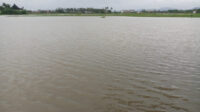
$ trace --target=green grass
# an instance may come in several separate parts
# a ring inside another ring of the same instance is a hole
[[[196,14],[186,13],[110,13],[112,14],[107,14],[105,15],[108,16],[121,16],[136,17],[200,17],[200,13]],[[101,17],[106,16],[104,15],[106,14],[67,14],[54,13],[50,14],[52,13],[48,14],[27,14],[24,16],[103,16]]]

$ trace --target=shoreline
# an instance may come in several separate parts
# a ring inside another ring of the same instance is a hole
[[[55,13],[52,13],[48,14],[32,14],[16,15],[5,15],[8,16],[32,16],[30,17],[35,16],[98,16],[102,17],[107,16],[117,16],[132,17],[181,17],[196,18],[200,18],[200,13],[195,14],[187,13],[139,13],[141,14],[133,13],[126,13],[108,14],[104,15],[106,14],[69,14]],[[0,16],[4,16],[2,15],[0,15]]]

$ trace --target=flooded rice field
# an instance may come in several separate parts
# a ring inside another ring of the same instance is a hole
[[[98,17],[12,17],[0,16],[0,112],[199,112],[200,108],[200,19],[188,18],[151,18],[113,17],[102,18]]]

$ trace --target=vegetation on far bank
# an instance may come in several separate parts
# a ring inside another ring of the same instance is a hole
[[[0,14],[3,15],[13,15],[11,14],[16,15],[23,14],[27,14],[27,11],[25,9],[21,8],[20,8],[15,4],[14,4],[11,6],[10,4],[2,3],[4,4],[0,5]]]
[[[100,9],[92,8],[58,8],[54,10],[44,10],[32,11],[28,11],[23,8],[18,7],[16,4],[10,5],[11,4],[2,3],[4,4],[0,5],[0,15],[21,15],[25,14],[27,16],[103,16],[101,17],[108,16],[121,16],[140,17],[200,17],[200,9],[181,10],[175,10],[177,9],[171,10],[167,10],[163,11],[159,10],[145,10],[137,11],[131,10],[119,11],[115,11],[111,8],[108,7]]]
[[[115,15],[110,14],[112,15],[108,14],[108,15],[113,16],[129,16],[132,17],[130,16],[135,17],[200,17],[200,13],[192,14],[194,13],[120,13],[122,14],[118,13],[120,14],[113,14]]]
[[[100,17],[109,16],[121,16],[136,17],[200,17],[200,13],[196,14],[190,13],[118,13],[102,14],[97,14],[99,13],[93,14],[73,14],[57,13],[50,13],[48,14],[28,14],[25,16],[102,16]]]

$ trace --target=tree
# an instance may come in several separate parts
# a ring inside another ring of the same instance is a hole
[[[0,14],[25,14],[28,12],[26,10],[19,8],[15,3],[11,8],[11,5],[9,4],[3,3],[1,7],[0,5]]]
[[[4,9],[2,8],[4,7],[0,6],[0,11]]]
[[[197,9],[197,13],[200,13],[200,9]]]
[[[54,11],[57,13],[64,13],[65,12],[63,8],[59,8]]]
[[[10,5],[5,3],[4,3],[1,5],[5,8],[10,8]]]
[[[15,3],[12,7],[12,9],[16,10],[20,10],[22,8],[19,8]]]

